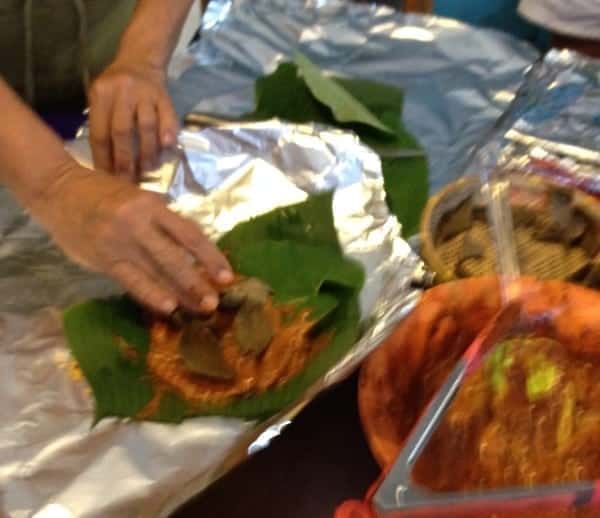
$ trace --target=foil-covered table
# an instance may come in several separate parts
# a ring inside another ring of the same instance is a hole
[[[296,404],[265,422],[247,422],[239,419],[195,418],[176,426],[108,419],[93,427],[93,401],[85,382],[71,376],[68,349],[61,331],[61,309],[51,302],[52,296],[62,305],[112,292],[115,288],[98,277],[89,276],[65,260],[40,230],[25,217],[17,217],[7,229],[3,241],[5,255],[0,263],[5,290],[13,294],[0,308],[0,320],[4,331],[0,339],[0,364],[5,374],[0,394],[3,421],[0,430],[0,482],[3,510],[10,516],[63,516],[67,517],[154,516],[167,513],[171,502],[198,491],[253,451],[266,446],[316,393],[347,376],[413,305],[420,293],[412,284],[423,272],[420,260],[400,237],[401,226],[387,208],[379,158],[352,134],[309,124],[295,126],[273,121],[182,131],[179,140],[187,160],[178,152],[142,179],[142,188],[163,194],[171,209],[201,224],[209,236],[216,239],[240,222],[273,209],[305,200],[312,192],[333,191],[334,224],[344,253],[362,263],[368,280],[361,293],[361,311],[365,326],[362,336],[353,349],[312,386]],[[81,163],[90,163],[89,145],[83,136],[67,147]]]
[[[419,293],[409,285],[422,266],[399,235],[399,224],[386,211],[378,158],[352,135],[309,125],[294,127],[272,121],[250,128],[233,127],[186,133],[181,138],[193,170],[186,173],[176,156],[146,178],[144,187],[166,193],[173,208],[203,222],[215,236],[250,214],[302,199],[311,191],[336,188],[336,227],[346,251],[364,264],[369,277],[361,302],[367,328],[358,346],[293,408],[268,422],[259,424],[219,418],[190,419],[176,428],[159,424],[106,420],[92,429],[92,402],[84,384],[68,375],[68,353],[61,329],[60,308],[87,298],[115,293],[117,287],[72,265],[56,250],[43,231],[21,212],[4,191],[0,192],[0,284],[3,296],[0,302],[0,364],[4,374],[0,388],[0,510],[10,517],[140,517],[164,515],[257,449],[266,446],[315,393],[346,375],[417,299]],[[297,47],[322,67],[339,73],[387,82],[406,88],[405,122],[423,143],[430,161],[433,189],[462,173],[468,151],[511,101],[525,71],[537,55],[532,48],[500,33],[473,29],[446,19],[402,15],[385,6],[355,5],[339,0],[213,0],[205,17],[201,42],[194,47],[190,66],[173,86],[174,99],[181,113],[191,110],[233,116],[251,109],[253,78],[270,71]],[[227,192],[238,193],[241,203],[235,210],[221,210]],[[86,161],[85,140],[71,144],[73,154]]]
[[[172,87],[179,112],[183,114],[192,111],[228,116],[234,116],[253,110],[253,83],[257,77],[273,71],[279,62],[287,60],[298,49],[327,72],[392,84],[405,90],[404,122],[425,148],[429,163],[432,192],[463,174],[471,151],[492,128],[497,119],[510,105],[526,71],[539,56],[533,46],[498,31],[474,28],[451,19],[401,13],[389,7],[372,4],[355,4],[346,0],[212,0],[205,14],[201,39],[191,50],[189,65]]]

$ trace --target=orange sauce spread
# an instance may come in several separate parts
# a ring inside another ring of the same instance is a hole
[[[70,379],[77,382],[82,381],[85,379],[81,370],[78,363],[72,358],[67,365],[67,372]]]
[[[157,390],[154,398],[138,417],[146,417],[155,413],[158,409],[162,395],[167,391],[173,391],[191,405],[225,403],[235,397],[259,393],[282,384],[300,371],[311,357],[328,344],[330,336],[326,334],[314,338],[308,333],[315,324],[309,317],[309,311],[298,312],[292,308],[277,306],[269,302],[266,306],[273,324],[274,336],[265,352],[257,356],[243,354],[236,343],[230,319],[226,326],[220,343],[225,361],[235,374],[234,379],[230,381],[215,380],[192,373],[185,368],[179,353],[179,347],[181,332],[163,321],[156,321],[152,326],[150,336],[150,347],[147,357],[147,365]]]

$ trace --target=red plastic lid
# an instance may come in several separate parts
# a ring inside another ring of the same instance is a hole
[[[369,505],[359,500],[349,500],[340,505],[335,511],[334,518],[375,518],[375,516],[371,509]]]
[[[372,498],[383,481],[389,469],[389,468],[381,473],[379,477],[370,487],[367,492],[363,501],[359,500],[348,500],[341,504],[336,510],[334,514],[334,518],[376,518],[376,515],[371,505]]]

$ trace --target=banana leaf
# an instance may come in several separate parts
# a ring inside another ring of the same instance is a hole
[[[163,422],[178,422],[187,417],[203,415],[219,415],[246,418],[263,418],[277,412],[295,401],[348,351],[358,338],[360,318],[358,297],[364,281],[362,266],[343,256],[336,236],[331,209],[331,193],[312,197],[300,204],[279,209],[239,225],[221,239],[219,244],[227,253],[235,269],[243,275],[259,277],[269,284],[277,302],[293,303],[299,307],[310,307],[321,331],[333,332],[333,339],[299,374],[280,386],[259,394],[233,400],[226,404],[198,406],[190,406],[173,392],[163,397],[159,409],[150,419]],[[71,350],[93,392],[96,405],[96,421],[109,416],[133,418],[152,400],[155,389],[146,369],[146,357],[149,347],[149,335],[143,310],[125,297],[100,300],[92,300],[67,309],[64,314],[64,330]]]
[[[425,157],[387,158],[396,150],[421,150],[419,143],[402,125],[403,91],[392,86],[366,80],[324,76],[310,61],[300,54],[294,62],[281,63],[272,74],[257,79],[255,86],[255,110],[245,117],[252,120],[262,120],[274,117],[297,123],[318,122],[354,131],[364,143],[380,154],[388,205],[392,213],[396,215],[403,226],[403,234],[406,238],[417,231],[421,214],[427,200],[428,190],[428,167]]]

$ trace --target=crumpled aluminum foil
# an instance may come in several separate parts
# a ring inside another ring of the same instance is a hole
[[[401,13],[386,6],[367,3],[357,4],[347,0],[211,0],[204,18],[201,40],[191,49],[195,62],[173,85],[178,111],[183,115],[191,111],[222,116],[237,116],[253,109],[254,80],[263,74],[272,72],[279,62],[290,59],[294,50],[299,50],[327,72],[388,83],[403,88],[405,92],[404,123],[423,145],[429,161],[431,190],[435,191],[463,174],[474,146],[480,142],[482,134],[488,133],[498,118],[509,106],[526,72],[540,54],[530,45],[498,31],[469,27],[455,20],[436,17]]]
[[[16,211],[11,222],[7,211],[0,280],[9,297],[0,302],[0,365],[4,374],[0,394],[0,478],[1,510],[11,517],[142,517],[164,515],[254,451],[267,445],[302,407],[321,390],[347,376],[417,300],[420,292],[411,283],[422,275],[422,263],[400,236],[400,224],[387,210],[379,158],[351,133],[307,124],[298,126],[269,122],[182,131],[180,138],[181,150],[158,170],[144,176],[142,187],[165,194],[172,209],[202,224],[214,239],[249,217],[306,199],[310,193],[333,189],[334,222],[344,251],[364,265],[368,280],[361,297],[361,309],[366,325],[364,335],[349,354],[314,385],[297,405],[263,423],[221,418],[194,418],[176,426],[109,419],[92,428],[93,402],[85,383],[69,374],[69,353],[61,329],[60,305],[113,292],[111,284],[71,266],[49,242],[44,232]],[[84,136],[67,147],[83,163],[90,163],[89,147]]]
[[[600,62],[571,51],[552,50],[532,67],[521,87],[511,107],[502,117],[474,160],[473,173],[480,166],[484,153],[499,155],[499,164],[508,171],[520,171],[527,174],[535,174],[567,184],[579,187],[600,197]]]

